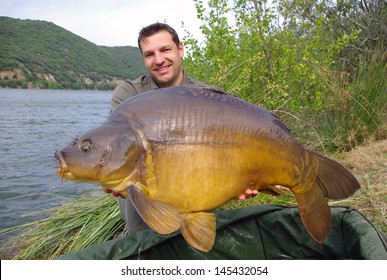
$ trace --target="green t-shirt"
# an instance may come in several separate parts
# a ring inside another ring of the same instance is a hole
[[[122,102],[127,99],[131,97],[139,94],[143,92],[151,90],[158,89],[159,87],[154,80],[150,75],[143,75],[134,80],[127,80],[118,85],[113,92],[112,96],[111,107],[111,111]],[[184,72],[183,81],[182,79],[181,85],[191,84],[202,85],[207,85],[200,81],[190,77]]]

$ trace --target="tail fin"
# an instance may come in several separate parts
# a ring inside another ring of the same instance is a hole
[[[323,195],[322,191],[318,187],[314,185],[310,190],[304,193],[298,193],[294,192],[297,202],[301,219],[305,228],[314,240],[319,243],[323,243],[331,228],[332,219],[330,209],[326,200]]]
[[[318,168],[317,183],[326,198],[339,199],[348,197],[353,194],[357,190],[361,188],[359,183],[352,173],[343,166],[337,162],[333,160],[321,155],[316,153],[319,162]]]

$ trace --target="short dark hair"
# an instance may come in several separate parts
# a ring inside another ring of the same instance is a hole
[[[163,23],[157,23],[159,22],[152,24],[145,27],[140,31],[138,38],[138,46],[141,51],[141,47],[140,44],[143,39],[151,36],[162,31],[166,31],[171,34],[172,38],[177,47],[179,45],[180,41],[180,40],[176,31],[171,27],[167,24]]]

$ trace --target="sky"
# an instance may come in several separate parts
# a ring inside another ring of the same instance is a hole
[[[31,19],[48,21],[53,23],[100,46],[137,46],[137,40],[138,34],[141,28],[155,22],[164,22],[175,28],[181,40],[187,34],[184,29],[188,30],[195,38],[200,39],[201,35],[199,27],[201,23],[197,16],[194,0],[83,0],[0,0],[0,16],[6,16],[21,19]],[[184,21],[184,28],[181,26]]]

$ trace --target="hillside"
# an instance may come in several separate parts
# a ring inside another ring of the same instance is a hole
[[[122,80],[134,78],[145,73],[140,52],[137,47],[110,47],[98,46],[50,22],[37,20],[23,20],[0,16],[0,87],[23,88],[82,89],[112,89]]]

